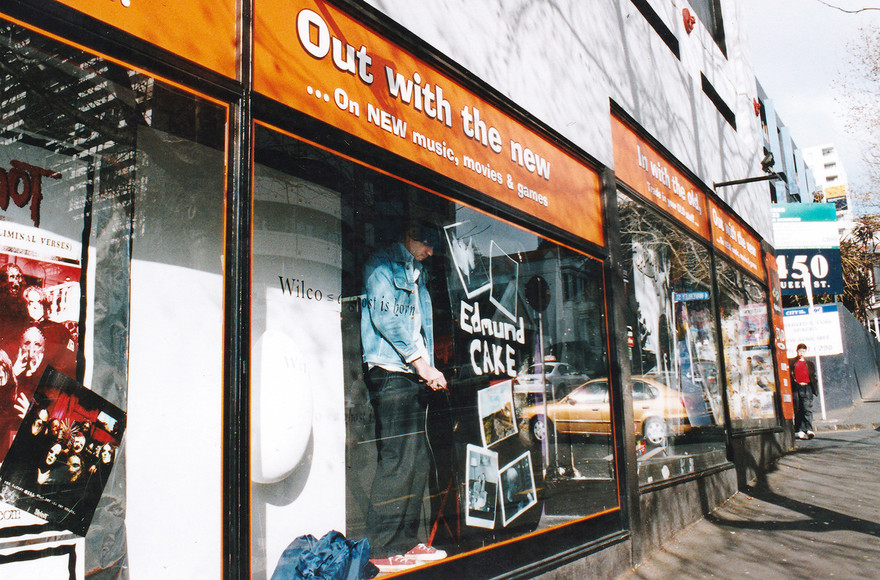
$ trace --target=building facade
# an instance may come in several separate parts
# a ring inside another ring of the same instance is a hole
[[[839,153],[832,143],[803,149],[803,154],[805,161],[812,172],[815,182],[823,191],[825,201],[834,203],[839,213],[846,213],[849,208],[847,191],[848,187],[848,180],[846,172],[840,160]]]
[[[196,1],[157,8],[140,0],[8,0],[1,9],[0,166],[5,333],[12,386],[8,391],[8,452],[0,469],[0,496],[16,519],[3,529],[0,565],[31,566],[34,574],[202,577],[271,577],[287,545],[305,534],[320,538],[332,530],[376,546],[394,524],[374,518],[378,506],[405,503],[416,536],[450,556],[407,571],[413,577],[530,577],[561,568],[573,575],[615,576],[636,564],[673,534],[726,500],[792,444],[790,392],[766,183],[722,184],[760,174],[768,135],[735,1],[462,2],[315,0]],[[376,374],[377,333],[395,348],[405,368],[421,357],[443,375],[447,389],[421,388],[405,413],[387,415]],[[420,463],[383,464],[391,449],[415,433]],[[372,274],[386,261],[402,268],[376,289]],[[43,316],[27,317],[27,287],[42,296]],[[43,335],[38,357],[24,355],[35,326]],[[48,454],[63,456],[66,470],[49,479]],[[390,339],[381,317],[406,330]],[[21,393],[28,402],[23,418],[13,411]],[[92,476],[77,484],[77,468]]]

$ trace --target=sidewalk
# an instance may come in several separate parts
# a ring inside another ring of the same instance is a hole
[[[711,514],[683,531],[634,571],[620,576],[619,580],[684,578],[776,578],[795,579],[836,578],[855,579],[880,578],[880,478],[877,467],[880,463],[880,430],[820,431],[813,440],[796,442],[796,450],[780,459],[774,469],[749,489],[739,493]]]
[[[863,401],[853,406],[840,409],[828,410],[823,421],[818,400],[813,404],[813,422],[816,432],[841,430],[874,429],[880,427],[880,400]]]

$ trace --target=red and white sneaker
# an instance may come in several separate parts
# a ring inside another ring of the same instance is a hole
[[[446,558],[447,554],[445,551],[434,548],[423,543],[420,543],[404,554],[404,557],[413,558],[423,563],[436,561]]]
[[[380,558],[370,559],[370,562],[378,568],[381,573],[386,573],[397,572],[406,570],[426,563],[413,557],[409,557],[404,555],[395,555],[387,558]]]

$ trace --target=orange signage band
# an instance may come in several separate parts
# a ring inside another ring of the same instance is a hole
[[[160,3],[147,0],[55,0],[60,3],[207,68],[230,78],[235,78],[237,73],[238,47],[238,9],[236,0],[182,0]]]
[[[746,230],[740,221],[720,207],[714,200],[708,199],[713,244],[715,248],[762,281],[766,281],[766,278],[759,239]]]
[[[780,286],[778,276],[776,257],[769,252],[765,252],[764,257],[770,291],[771,311],[771,319],[773,326],[774,348],[777,367],[778,383],[778,389],[781,396],[781,404],[783,416],[786,420],[791,420],[794,416],[792,388],[787,360],[787,354]]]
[[[419,164],[599,246],[604,246],[600,176],[594,169],[437,70],[322,0],[254,0],[254,91],[350,133],[395,154]]]
[[[611,124],[615,171],[616,177],[640,194],[662,212],[708,241],[710,237],[706,196],[704,192],[681,173],[660,153],[626,124],[615,116],[612,116]]]

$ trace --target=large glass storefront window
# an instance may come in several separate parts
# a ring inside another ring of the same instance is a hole
[[[220,573],[222,516],[222,273],[226,107],[0,20],[0,435],[0,505],[5,516],[0,524],[4,552],[0,576],[31,577],[125,577],[129,571],[154,570],[157,556],[185,577]],[[198,477],[198,493],[189,493],[180,482]],[[199,521],[198,538],[190,529]]]
[[[606,331],[601,262],[481,212],[312,147],[257,124],[253,208],[252,385],[252,486],[253,576],[270,577],[284,548],[300,535],[339,531],[352,540],[368,538],[375,558],[404,553],[420,542],[454,555],[619,507],[607,376]]]
[[[640,484],[647,484],[715,465],[726,460],[723,405],[719,381],[719,365],[713,301],[711,259],[706,248],[632,198],[619,193],[618,199],[627,299],[627,332]]]
[[[731,428],[735,430],[746,430],[777,427],[778,423],[776,407],[777,391],[771,342],[770,323],[766,289],[724,259],[718,259],[716,263],[719,294],[723,348],[727,381],[727,395],[730,412]]]

